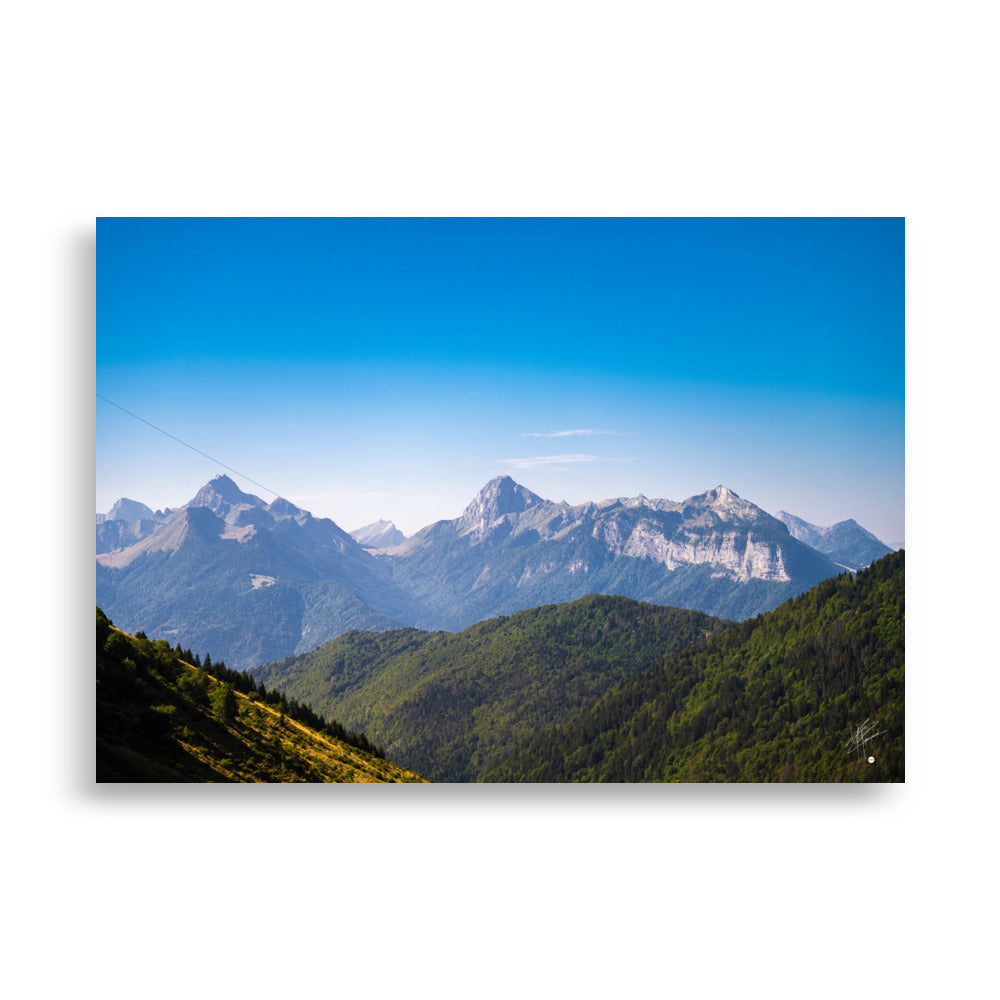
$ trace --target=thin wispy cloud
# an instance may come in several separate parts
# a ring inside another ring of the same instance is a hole
[[[635,460],[631,458],[611,458],[604,456],[584,454],[562,454],[558,455],[533,456],[503,459],[501,463],[519,469],[531,469],[548,465],[564,465],[607,461],[616,462],[625,462]]]
[[[545,432],[525,432],[520,436],[531,437],[562,437],[596,435],[622,436],[630,432],[621,432],[612,430],[596,429],[591,429],[579,429],[561,430]]]

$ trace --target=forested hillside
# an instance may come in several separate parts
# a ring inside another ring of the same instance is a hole
[[[423,781],[418,775],[390,764],[364,734],[346,731],[339,723],[326,721],[306,705],[254,682],[246,672],[237,672],[186,651],[171,648],[165,640],[150,641],[141,632],[134,637],[115,629],[99,607],[96,616],[97,695],[96,699],[97,773],[98,782],[382,782]]]
[[[629,782],[668,781],[696,782],[843,781],[895,782],[904,780],[904,552],[885,556],[853,578],[848,574],[826,581],[768,613],[712,637],[707,646],[672,653],[665,662],[624,681],[566,723],[537,734],[486,775],[486,780],[539,782],[594,781]],[[863,749],[849,745],[853,731],[867,720],[879,735]]]
[[[473,781],[499,762],[517,742],[541,728],[566,719],[620,680],[659,662],[671,650],[698,643],[729,624],[699,612],[644,604],[627,598],[593,595],[565,604],[544,606],[479,623],[458,633],[430,633],[407,629],[378,633],[350,632],[311,652],[254,669],[255,676],[370,734],[398,761],[436,781]]]

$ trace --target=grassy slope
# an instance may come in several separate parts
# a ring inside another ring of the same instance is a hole
[[[665,663],[621,683],[567,723],[537,734],[486,777],[496,781],[754,781],[902,781],[904,777],[904,555],[901,550],[880,560],[854,578],[847,574],[825,582],[774,610],[715,637],[704,650],[675,653]],[[870,718],[885,732],[871,747],[874,765],[845,747],[853,727]]]
[[[416,774],[295,721],[259,699],[234,692],[236,716],[228,725],[211,706],[212,694],[222,683],[164,649],[165,643],[151,643],[108,626],[103,634],[99,617],[98,632],[97,729],[97,781],[102,782],[408,782],[425,780]]]
[[[619,680],[662,660],[665,652],[700,640],[728,624],[698,612],[642,604],[626,598],[593,595],[564,605],[549,605],[482,622],[459,633],[428,633],[410,629],[381,633],[349,633],[316,650],[253,670],[258,678],[367,733],[399,761],[437,781],[470,781],[489,769],[520,740],[543,727],[568,718]]]

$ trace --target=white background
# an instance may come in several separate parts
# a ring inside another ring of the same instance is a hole
[[[6,583],[4,754],[10,785],[4,826],[6,983],[12,996],[274,996],[309,990],[325,995],[478,997],[652,995],[709,996],[980,995],[988,982],[996,879],[991,710],[995,706],[996,416],[996,62],[986,4],[836,3],[368,3],[41,3],[7,12],[2,36],[4,364]],[[93,777],[92,601],[94,216],[134,215],[905,215],[907,219],[908,783],[884,788],[416,788],[95,787]]]

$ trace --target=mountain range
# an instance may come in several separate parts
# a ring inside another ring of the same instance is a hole
[[[399,588],[365,549],[329,519],[318,519],[281,498],[269,503],[241,491],[229,477],[220,474],[203,487],[189,503],[175,511],[140,540],[125,547],[97,555],[97,603],[126,630],[142,630],[198,650],[211,650],[235,667],[244,667],[317,646],[349,628],[383,629],[417,618],[422,608]]]
[[[696,609],[719,617],[740,619],[756,615],[841,570],[830,558],[792,537],[784,524],[724,486],[679,502],[640,496],[573,505],[545,500],[505,476],[489,481],[458,519],[440,521],[421,530],[402,543],[378,554],[379,561],[391,568],[394,579],[439,611],[439,618],[423,627],[461,628],[485,618],[543,604],[564,602],[592,593],[618,594],[653,603]]]
[[[240,669],[311,650],[351,629],[378,631],[403,627],[460,630],[482,620],[545,604],[571,601],[593,593],[616,594],[655,604],[698,610],[720,618],[741,620],[762,613],[842,570],[845,563],[798,538],[786,523],[722,486],[679,502],[640,496],[574,505],[546,500],[504,475],[488,482],[457,519],[439,521],[400,541],[390,522],[377,522],[350,535],[328,519],[316,518],[282,498],[269,503],[242,491],[226,475],[218,475],[180,509],[158,511],[124,498],[97,521],[97,603],[126,630],[140,629],[191,648],[208,650]]]

